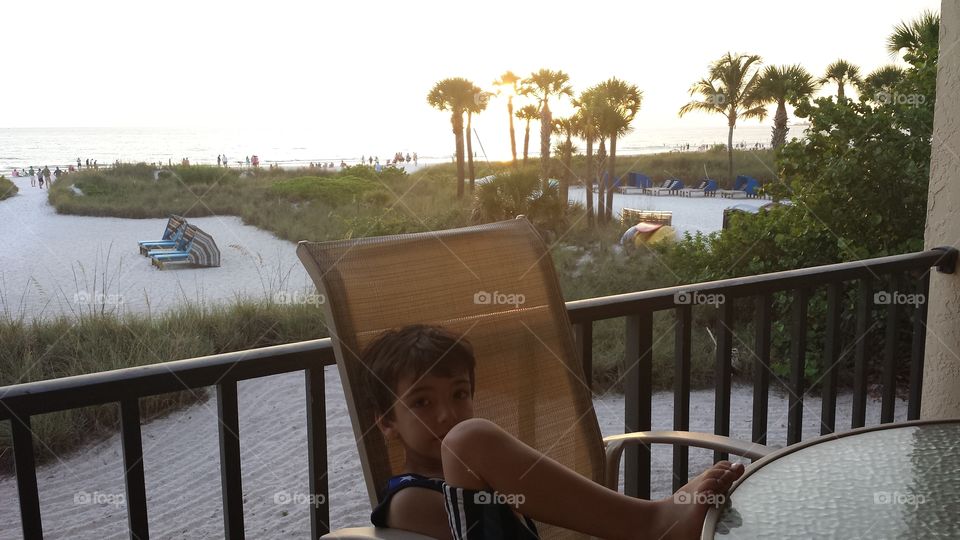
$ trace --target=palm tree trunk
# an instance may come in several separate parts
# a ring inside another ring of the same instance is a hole
[[[472,142],[472,111],[468,110],[467,115],[466,141],[469,178],[469,188],[472,194],[474,189],[475,179],[475,173],[473,157]]]
[[[588,227],[593,228],[594,224],[594,209],[592,192],[593,186],[593,178],[592,174],[593,168],[593,137],[588,135],[586,138],[586,173],[584,177],[586,200],[586,206]]]
[[[845,98],[844,86],[844,82],[842,81],[838,81],[838,102],[844,100]]]
[[[524,167],[527,163],[530,133],[530,119],[527,119],[526,124],[524,141],[523,154],[523,163]]]
[[[510,135],[512,158],[512,166],[516,169],[517,163],[517,158],[516,141],[513,116],[514,117],[513,111],[512,94],[508,99],[508,103],[507,107],[508,109],[509,123]]]
[[[606,212],[605,211],[605,183],[601,172],[605,165],[605,158],[606,154],[605,147],[605,138],[601,137],[598,152],[598,162],[596,170],[591,170],[590,174],[594,175],[597,179],[598,187],[597,210],[597,221],[599,225],[605,223]]]
[[[462,198],[464,194],[465,181],[464,160],[463,122],[462,111],[454,110],[451,121],[452,121],[456,144],[457,184],[457,197]]]
[[[572,153],[572,135],[568,132],[564,150],[563,161],[564,169],[560,184],[559,195],[559,201],[562,209],[566,209],[568,204],[569,186],[572,175],[571,167]]]
[[[733,175],[733,149],[732,145],[733,141],[733,136],[735,124],[735,120],[729,120],[728,141],[728,177],[731,189],[735,188],[735,183]]]
[[[552,125],[552,116],[548,104],[545,98],[541,111],[541,133],[540,156],[540,177],[542,189],[546,193],[548,186],[548,182],[550,159],[550,141]]]
[[[615,133],[612,133],[610,139],[610,147],[608,167],[608,176],[610,180],[610,184],[608,187],[606,197],[606,213],[605,222],[610,222],[612,218],[613,194],[613,187],[615,183],[616,173],[616,149],[617,137]]]
[[[785,144],[788,131],[787,124],[787,114],[784,100],[779,100],[778,103],[777,110],[774,117],[774,126],[772,134],[771,146],[775,149],[781,147]]]

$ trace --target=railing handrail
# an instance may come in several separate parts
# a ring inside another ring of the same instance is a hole
[[[937,267],[950,274],[956,263],[958,251],[951,247],[941,247],[921,252],[841,263],[684,285],[571,301],[565,303],[571,322],[575,324],[628,316],[644,311],[658,311],[678,307],[675,301],[675,294],[682,293],[723,294],[732,298],[749,296],[827,284],[833,282],[869,278],[882,274]]]
[[[123,400],[216,385],[230,375],[229,380],[241,380],[302,370],[315,366],[319,358],[323,366],[336,364],[331,338],[318,339],[205,356],[81,375],[77,375],[0,387],[0,421],[11,419],[12,411],[22,414],[32,415],[82,407],[115,403]]]

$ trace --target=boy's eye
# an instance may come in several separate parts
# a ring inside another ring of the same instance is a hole
[[[429,400],[425,398],[420,398],[416,400],[415,400],[413,404],[413,408],[418,408],[425,407],[429,405]]]
[[[455,392],[454,397],[457,399],[467,399],[471,396],[470,395],[469,391],[465,390],[459,390]]]

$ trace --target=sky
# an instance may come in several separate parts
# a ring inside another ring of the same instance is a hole
[[[744,1],[589,2],[455,1],[368,2],[363,0],[324,2],[171,1],[159,3],[101,0],[58,2],[37,0],[4,2],[5,37],[1,64],[6,74],[0,89],[0,127],[86,127],[90,126],[245,127],[333,132],[345,137],[399,140],[426,130],[449,130],[449,115],[429,108],[424,99],[434,83],[446,77],[463,76],[486,88],[506,69],[524,75],[542,67],[566,71],[576,92],[612,76],[637,84],[644,94],[634,128],[715,125],[724,119],[696,113],[678,119],[677,110],[689,100],[689,85],[705,75],[708,64],[728,51],[761,54],[765,64],[799,64],[820,75],[827,64],[841,57],[861,66],[863,73],[895,60],[886,52],[885,41],[896,23],[916,17],[925,9],[939,11],[939,0],[809,0],[804,2]],[[489,111],[476,118],[474,127],[506,130],[505,100],[493,99]],[[556,117],[570,111],[562,102],[552,107]]]

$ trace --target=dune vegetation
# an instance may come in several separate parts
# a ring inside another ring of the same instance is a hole
[[[0,201],[12,197],[18,193],[18,189],[16,185],[11,181],[4,176],[0,175]]]

